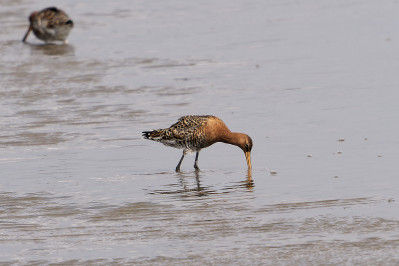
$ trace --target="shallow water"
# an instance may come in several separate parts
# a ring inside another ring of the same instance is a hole
[[[28,38],[29,44],[21,44],[30,11],[47,7],[45,1],[0,1],[0,15],[4,18],[0,43],[0,128],[0,264],[13,264],[202,264],[376,264],[393,265],[399,263],[398,158],[398,81],[397,77],[398,5],[395,1],[254,1],[199,1],[191,3],[179,1],[118,1],[85,3],[78,1],[60,1],[58,6],[66,11],[76,23],[67,45],[44,45],[32,35]],[[213,114],[224,120],[231,130],[249,134],[254,140],[252,182],[248,182],[245,158],[242,151],[233,146],[217,144],[200,152],[198,173],[193,170],[194,156],[187,156],[182,165],[182,173],[173,172],[182,152],[141,138],[141,131],[166,127],[185,114]]]

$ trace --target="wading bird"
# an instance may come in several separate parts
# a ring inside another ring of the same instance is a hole
[[[208,115],[203,116],[195,115],[181,117],[177,122],[168,128],[142,132],[145,139],[149,139],[155,141],[163,143],[164,145],[176,148],[183,149],[183,154],[176,168],[176,172],[180,172],[180,167],[185,155],[190,152],[196,152],[194,168],[199,170],[198,163],[198,157],[201,149],[208,147],[217,142],[221,142],[231,144],[239,147],[244,151],[249,172],[251,169],[251,159],[250,154],[253,144],[252,140],[248,135],[241,133],[237,133],[231,132],[222,120],[214,116]]]
[[[29,17],[30,24],[28,30],[25,35],[22,41],[25,42],[29,35],[32,30],[34,34],[38,39],[45,41],[46,43],[58,41],[62,42],[67,43],[67,38],[70,32],[74,25],[72,20],[68,16],[65,12],[55,7],[49,7],[38,12],[38,11],[33,12]]]

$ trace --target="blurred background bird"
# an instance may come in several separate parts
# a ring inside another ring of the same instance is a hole
[[[38,39],[42,40],[47,43],[59,41],[67,44],[67,38],[70,32],[74,25],[73,21],[71,20],[65,12],[55,7],[49,7],[38,12],[38,11],[33,12],[29,17],[30,24],[28,30],[25,35],[22,41],[25,42],[29,35],[32,30]]]

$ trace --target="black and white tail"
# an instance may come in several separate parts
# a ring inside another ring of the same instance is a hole
[[[159,140],[160,137],[161,139],[161,132],[163,131],[159,130],[154,130],[152,131],[143,131],[142,134],[143,132],[142,136],[146,139],[155,140]]]

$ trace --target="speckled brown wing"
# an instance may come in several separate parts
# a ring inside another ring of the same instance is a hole
[[[213,118],[213,116],[208,115],[204,116],[184,116],[179,119],[176,123],[169,127],[169,128],[143,132],[143,136],[148,139],[160,142],[167,146],[189,150],[193,151],[197,151],[208,146],[209,146],[206,140],[205,129],[207,123],[210,118]]]
[[[65,12],[59,9],[54,7],[50,7],[43,10],[39,13],[39,16],[41,20],[42,25],[46,28],[52,29],[53,28],[59,27],[73,23]]]

